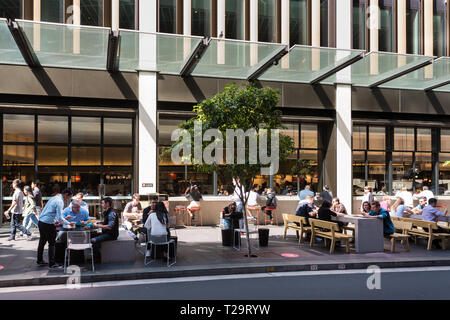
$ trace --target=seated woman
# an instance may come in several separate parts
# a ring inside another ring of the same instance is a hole
[[[344,224],[343,222],[338,221],[334,221],[330,218],[333,216],[343,216],[346,214],[333,212],[330,208],[331,208],[331,204],[329,201],[325,200],[319,209],[318,214],[318,219],[321,220],[332,222],[337,222],[339,226],[340,230]]]
[[[239,221],[243,216],[242,212],[241,212],[237,210],[237,206],[235,202],[232,202],[226,207],[222,210],[222,217],[224,222],[225,228],[226,229],[235,229],[239,228]]]
[[[148,237],[151,241],[151,239],[159,238],[164,242],[170,240],[170,234],[168,229],[169,225],[169,219],[167,209],[162,201],[156,203],[155,207],[155,211],[150,214],[147,219],[144,226],[147,230]],[[150,248],[147,248],[146,256],[150,256]],[[164,257],[167,258],[167,254],[164,250]]]
[[[346,209],[344,205],[341,203],[339,198],[335,197],[332,202],[331,210],[336,213],[348,214]]]
[[[370,213],[371,209],[371,206],[369,202],[368,201],[364,201],[362,204],[361,209],[361,214],[366,214]]]
[[[187,212],[191,218],[191,221],[195,219],[195,211],[199,210],[200,208],[200,200],[202,199],[202,195],[197,185],[192,185],[191,183],[191,186],[186,189],[185,196],[186,197],[190,200],[190,204],[186,207]]]
[[[403,198],[399,197],[398,198],[392,207],[392,215],[396,217],[401,217],[408,216],[412,214],[414,214],[415,213],[406,206],[404,201]]]

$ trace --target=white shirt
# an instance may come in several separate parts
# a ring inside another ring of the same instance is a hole
[[[413,197],[411,193],[407,191],[400,191],[397,196],[402,198],[404,200],[404,204],[409,207],[413,207]]]
[[[242,202],[240,198],[241,192],[237,185],[235,187],[233,195],[233,199],[236,203],[238,206],[238,204],[242,204]],[[245,193],[245,187],[243,186],[241,186],[242,190],[242,195],[246,194]]]
[[[149,216],[145,223],[144,227],[148,229],[148,235],[157,236],[167,235],[167,225],[165,224],[160,224],[162,223],[158,220],[156,212],[152,212]]]
[[[426,190],[422,191],[417,197],[419,198],[422,197],[426,197],[427,199],[427,203],[430,198],[434,198],[434,195],[432,191],[428,190]]]
[[[258,193],[254,191],[250,191],[247,205],[250,206],[256,206],[258,205],[258,201],[260,197]]]

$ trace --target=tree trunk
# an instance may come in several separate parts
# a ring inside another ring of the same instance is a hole
[[[248,221],[247,217],[247,213],[246,209],[247,205],[246,202],[243,202],[243,208],[244,222],[246,233],[246,237],[248,252],[247,251],[248,257],[249,258],[250,258],[252,253],[251,250],[249,234]]]

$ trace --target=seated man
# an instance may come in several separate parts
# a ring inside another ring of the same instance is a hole
[[[80,222],[80,223],[84,223],[89,220],[89,215],[88,211],[84,208],[82,208],[81,203],[77,200],[73,200],[70,205],[70,206],[64,209],[62,213],[62,215],[63,219],[69,223],[73,223],[72,222],[76,224]]]
[[[436,208],[437,204],[437,199],[433,198],[429,198],[428,205],[423,209],[422,214],[422,219],[426,221],[429,221],[438,222],[438,218],[441,217],[446,216],[448,213],[448,209],[446,208],[443,213]],[[433,232],[438,233],[449,233],[449,230],[442,228],[439,226],[437,226],[437,229],[433,230]],[[439,243],[439,239],[434,239],[433,242],[433,246],[438,249],[442,248],[441,247]],[[427,228],[424,228],[425,231],[428,232]]]
[[[296,214],[297,216],[301,216],[306,218],[306,225],[309,226],[309,217],[313,217],[317,214],[317,210],[314,205],[314,197],[310,195],[307,195],[305,201],[306,199],[306,201],[299,205],[296,210]]]
[[[81,208],[85,210],[89,213],[89,208],[88,204],[84,201],[83,202],[83,198],[84,194],[82,192],[78,192],[75,197],[76,199],[79,203]],[[72,202],[69,206],[70,207],[72,206]]]
[[[105,197],[102,201],[102,207],[104,210],[102,215],[104,219],[102,223],[94,223],[93,227],[102,229],[102,233],[98,236],[91,239],[91,243],[93,244],[94,254],[94,261],[100,261],[100,256],[99,247],[101,242],[115,240],[119,237],[119,218],[112,208],[113,200],[109,197]]]
[[[422,214],[422,213],[424,209],[427,205],[427,198],[423,196],[419,198],[419,203],[416,207],[412,209],[412,212],[415,214]]]
[[[375,201],[371,203],[371,209],[370,213],[362,213],[364,217],[369,218],[376,218],[383,219],[383,232],[385,237],[387,237],[395,232],[395,229],[391,219],[388,211],[382,208],[381,207],[380,203],[377,201]]]
[[[140,202],[140,198],[139,194],[135,193],[132,197],[132,201],[126,204],[125,208],[123,212],[123,221],[124,227],[125,227],[129,230],[131,230],[133,225],[131,221],[141,220],[142,218],[142,207]]]

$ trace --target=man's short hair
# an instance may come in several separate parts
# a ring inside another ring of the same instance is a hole
[[[72,206],[76,205],[81,206],[80,202],[77,200],[72,200],[71,205],[72,203]]]
[[[429,190],[428,186],[423,186],[423,190]]]
[[[373,201],[371,204],[371,206],[374,205],[377,207],[380,207],[381,206],[379,201]]]
[[[140,200],[140,195],[138,193],[134,193],[136,194],[133,194],[132,198],[135,199]]]
[[[109,206],[112,207],[112,205],[113,201],[111,197],[106,197],[102,199],[105,203],[109,203]]]
[[[419,196],[419,200],[425,200],[426,202],[427,198],[424,196],[420,197]]]
[[[72,189],[70,188],[66,188],[60,193],[63,194],[67,194],[69,196],[73,195]]]
[[[305,188],[306,189],[310,189],[311,188],[310,185],[306,185]]]
[[[80,197],[83,198],[84,194],[81,192],[80,192],[76,194],[76,197]]]
[[[12,184],[16,185],[20,187],[22,183],[20,179],[16,179],[14,180],[13,180]]]
[[[151,196],[150,197],[150,201],[154,200],[157,201],[159,200],[158,197],[159,196],[153,195]]]
[[[430,205],[435,204],[433,205],[437,204],[437,199],[435,198],[431,198],[428,200],[428,204]]]
[[[314,197],[310,195],[307,195],[306,198],[310,199],[314,199]]]

